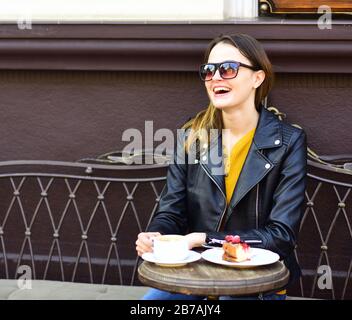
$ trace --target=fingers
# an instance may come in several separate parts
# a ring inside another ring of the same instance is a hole
[[[136,249],[139,256],[143,255],[146,252],[152,252],[152,246],[153,244],[152,239],[157,236],[161,234],[159,233],[140,233],[136,242]]]
[[[196,234],[193,233],[185,235],[185,237],[187,240],[189,249],[191,250],[192,249],[196,246],[195,243],[195,235]]]
[[[145,232],[139,234],[137,239],[135,243],[136,245],[136,250],[139,256],[141,256],[145,253],[148,252],[152,252],[152,246],[153,244],[152,239],[156,237],[162,235],[158,232]]]
[[[200,247],[205,243],[206,235],[205,233],[200,233],[196,232],[198,233],[191,233],[186,235],[185,237],[187,238],[189,246],[189,249],[191,249],[195,247]]]

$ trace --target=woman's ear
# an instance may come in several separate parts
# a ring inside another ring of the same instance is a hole
[[[261,85],[265,78],[265,72],[263,70],[259,70],[254,73],[254,87],[255,89],[259,87]]]

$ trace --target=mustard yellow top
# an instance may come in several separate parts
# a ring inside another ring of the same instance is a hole
[[[225,177],[225,185],[226,189],[227,205],[230,201],[237,182],[243,166],[249,150],[255,133],[255,127],[254,129],[245,134],[233,147],[230,153],[230,155],[225,146],[224,148],[224,155]]]
[[[224,154],[225,176],[225,182],[227,203],[228,205],[231,199],[240,174],[252,142],[255,134],[255,128],[244,135],[233,147],[230,154],[228,152],[224,145]],[[281,295],[286,294],[286,290],[282,290],[280,291],[275,293]]]

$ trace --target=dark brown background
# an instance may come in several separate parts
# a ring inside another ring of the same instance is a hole
[[[33,25],[31,30],[19,30],[16,26],[4,25],[0,28],[0,107],[2,123],[0,130],[1,160],[20,159],[40,159],[73,160],[95,155],[124,147],[127,143],[121,141],[123,129],[132,128],[144,129],[144,120],[154,120],[154,130],[161,128],[175,129],[191,116],[206,106],[208,100],[202,83],[198,80],[197,69],[209,40],[221,33],[245,32],[254,36],[263,43],[275,67],[277,79],[275,87],[270,97],[270,103],[287,114],[288,121],[298,123],[307,131],[310,146],[321,154],[349,153],[352,149],[352,141],[349,132],[352,109],[349,105],[352,97],[352,31],[350,21],[338,21],[331,30],[320,30],[314,21],[286,21],[270,19],[261,20],[256,23],[220,24],[159,24],[87,25]]]

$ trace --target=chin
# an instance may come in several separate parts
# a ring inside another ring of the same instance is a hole
[[[213,106],[217,109],[221,110],[232,107],[234,104],[227,103],[223,102],[222,103],[220,102],[212,102]]]
[[[229,97],[210,97],[213,99],[210,99],[213,105],[216,109],[219,109],[223,110],[223,109],[231,107],[238,104],[238,99],[234,99],[233,95]]]

